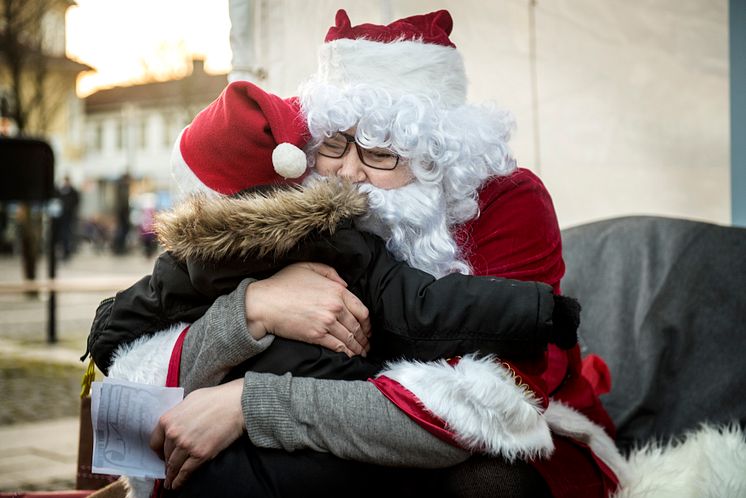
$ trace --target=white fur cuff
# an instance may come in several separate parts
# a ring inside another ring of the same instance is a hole
[[[554,448],[548,424],[544,418],[538,401],[529,390],[517,385],[514,373],[491,357],[480,358],[465,356],[453,367],[444,360],[426,363],[411,361],[403,361],[392,363],[380,374],[396,381],[416,396],[426,409],[444,421],[459,443],[468,449],[506,458],[507,460],[541,458],[548,457]]]

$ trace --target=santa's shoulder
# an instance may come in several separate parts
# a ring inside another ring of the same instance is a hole
[[[541,180],[530,170],[520,168],[510,175],[493,178],[487,181],[479,193],[480,215],[461,226],[455,234],[456,239],[465,247],[475,274],[493,275],[524,280],[542,281],[551,285],[559,292],[559,283],[565,268],[562,258],[561,237],[558,221],[551,196]]]
[[[479,204],[482,209],[506,197],[513,199],[522,199],[525,201],[535,200],[543,203],[547,201],[551,202],[551,196],[543,183],[539,177],[529,169],[521,168],[517,168],[514,172],[508,175],[492,177],[486,181],[479,191]]]

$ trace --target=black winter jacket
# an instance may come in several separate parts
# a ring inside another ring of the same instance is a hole
[[[346,356],[315,346],[276,339],[269,349],[251,361],[253,370],[334,378],[362,378],[376,371],[379,361],[403,357],[425,361],[478,351],[514,359],[543,353],[549,341],[568,347],[575,343],[578,309],[567,307],[568,299],[553,296],[551,287],[542,283],[452,274],[439,279],[396,260],[386,251],[384,242],[376,236],[354,229],[352,219],[366,212],[365,198],[352,187],[334,182],[322,182],[304,189],[279,189],[268,194],[256,192],[229,199],[196,198],[159,218],[158,234],[169,250],[157,258],[153,273],[99,306],[88,340],[88,350],[101,370],[107,372],[116,347],[181,321],[192,322],[203,315],[218,296],[231,292],[244,277],[265,278],[293,262],[312,261],[332,265],[370,311],[372,330],[370,360],[349,362]],[[288,360],[312,352],[313,362]],[[347,365],[344,374],[337,371],[342,364]]]

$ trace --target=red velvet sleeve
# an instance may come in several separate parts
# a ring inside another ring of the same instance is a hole
[[[552,200],[546,188],[539,178],[529,170],[520,168],[508,177],[497,177],[491,180],[481,189],[479,198],[480,215],[462,226],[455,235],[476,275],[488,275],[527,281],[540,281],[551,285],[556,293],[560,293],[560,282],[565,270],[562,254],[561,234]],[[564,376],[568,366],[567,354],[556,348],[550,346],[551,361],[546,357],[510,363],[522,370],[547,382],[544,387],[550,393],[558,387]]]
[[[476,275],[488,275],[525,280],[541,281],[553,286],[555,292],[560,293],[560,282],[565,270],[562,254],[561,235],[551,197],[540,179],[529,170],[519,169],[509,177],[498,177],[486,184],[480,192],[480,216],[464,225],[456,234],[458,242],[466,249],[466,255]],[[604,375],[605,364],[599,357],[583,364],[578,345],[567,352],[550,344],[544,360],[527,360],[510,363],[531,375],[538,376],[537,385],[544,384],[545,393],[553,393],[553,397],[580,411],[605,428],[609,434],[614,435],[613,424],[601,405],[595,390],[603,390],[610,383],[608,372]],[[596,380],[599,385],[593,385],[586,377]]]
[[[480,215],[462,226],[456,231],[455,236],[473,270],[474,275],[488,275],[528,281],[540,281],[551,285],[556,293],[560,293],[560,281],[565,272],[560,231],[551,197],[540,179],[529,170],[519,169],[508,177],[495,177],[481,189],[479,196]],[[530,383],[532,391],[546,403],[548,393],[585,414],[593,421],[605,427],[609,434],[613,434],[613,424],[603,409],[593,389],[581,372],[580,352],[578,346],[566,352],[551,344],[544,357],[517,361],[502,360]],[[386,396],[419,424],[439,438],[454,443],[453,435],[437,417],[433,417],[419,399],[397,384],[373,381],[382,392]]]
[[[497,177],[489,181],[479,193],[480,215],[475,219],[464,224],[456,233],[456,237],[473,269],[475,275],[489,275],[528,281],[541,281],[553,286],[555,292],[559,292],[560,280],[565,270],[562,254],[560,231],[551,197],[540,179],[529,170],[519,169],[509,177]]]

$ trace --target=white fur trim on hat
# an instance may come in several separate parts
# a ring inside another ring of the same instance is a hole
[[[319,67],[316,77],[318,81],[344,87],[360,84],[370,85],[386,89],[393,95],[413,94],[426,96],[446,107],[458,107],[466,102],[467,81],[463,61],[458,51],[452,47],[415,41],[400,41],[392,43],[384,43],[361,39],[340,39],[323,44],[319,51]]]
[[[285,142],[277,145],[272,153],[272,161],[274,169],[282,178],[291,179],[298,178],[305,173],[307,166],[307,159],[305,153],[295,145]]]
[[[177,188],[180,197],[184,197],[196,193],[202,193],[210,195],[220,195],[220,194],[206,186],[194,173],[184,159],[181,150],[181,142],[184,131],[189,127],[187,125],[179,134],[173,146],[170,159],[171,171],[171,175]]]

